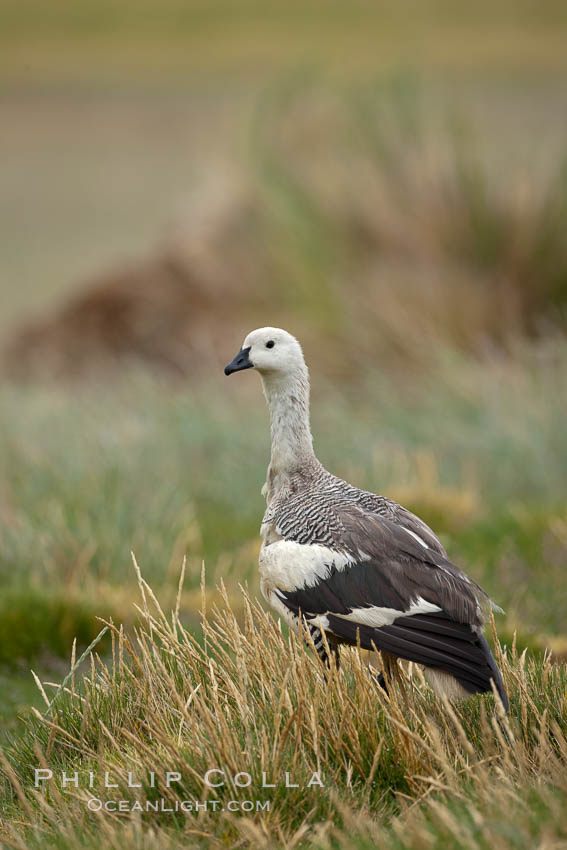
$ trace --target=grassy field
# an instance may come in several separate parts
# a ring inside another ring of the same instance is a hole
[[[77,685],[71,679],[63,694],[44,694],[48,709],[36,712],[23,737],[2,757],[5,779],[4,801],[5,839],[13,847],[135,847],[307,846],[314,847],[461,848],[563,846],[567,836],[565,808],[567,754],[565,690],[567,679],[565,666],[518,655],[514,645],[507,656],[497,652],[512,704],[508,718],[489,700],[477,697],[457,709],[433,699],[422,678],[394,687],[386,698],[373,680],[366,658],[348,649],[342,671],[324,677],[318,661],[292,636],[286,637],[270,615],[243,595],[244,625],[238,621],[227,596],[211,614],[201,611],[204,644],[183,628],[179,615],[182,585],[171,617],[164,614],[149,585],[140,577],[140,622],[133,638],[111,624],[113,657],[106,663],[93,661],[90,675]],[[39,770],[36,788],[30,788],[31,764]],[[124,801],[122,812],[137,812],[132,818],[118,812],[116,801]],[[89,807],[109,807],[95,815]]]
[[[172,245],[187,245],[197,293],[187,327],[203,344],[175,379],[129,354],[119,362],[93,356],[94,373],[69,379],[0,378],[0,845],[15,848],[292,847],[406,850],[559,850],[567,846],[567,581],[567,380],[567,56],[565,3],[381,3],[131,2],[1,2],[0,58],[3,131],[0,135],[0,329],[5,339],[29,316],[53,310],[68,296],[128,258],[168,260]],[[418,672],[392,687],[390,700],[375,686],[366,654],[346,651],[343,671],[326,681],[312,654],[256,603],[261,495],[269,452],[268,420],[257,377],[249,372],[227,381],[221,371],[253,324],[283,324],[300,336],[312,373],[312,423],[317,454],[329,469],[362,487],[389,495],[421,515],[440,535],[451,556],[500,604],[495,647],[512,704],[507,718],[490,695],[451,707],[436,701]],[[219,801],[201,812],[90,812],[87,773],[91,770],[101,799]],[[177,320],[144,290],[135,322],[178,348]],[[56,688],[106,623],[109,629],[59,693]],[[202,775],[213,766],[226,771],[227,785],[208,789]],[[251,799],[270,809],[227,811],[227,802]],[[52,768],[55,780],[33,788],[33,768]],[[76,356],[57,335],[49,341],[72,366]],[[80,774],[80,787],[61,788],[61,771]],[[49,347],[39,347],[30,361],[49,364]],[[127,771],[142,775],[142,788],[127,788]],[[238,771],[252,774],[250,789],[233,783]],[[101,787],[104,770],[117,778],[118,790]],[[181,772],[183,779],[167,788],[166,770]],[[276,787],[262,789],[262,771]]]

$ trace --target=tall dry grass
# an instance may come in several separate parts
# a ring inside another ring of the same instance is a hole
[[[116,847],[126,839],[132,847],[154,846],[291,847],[313,841],[316,846],[388,847],[489,846],[508,848],[547,836],[555,848],[567,834],[564,804],[567,798],[567,670],[547,657],[539,663],[514,649],[496,651],[512,706],[508,717],[490,695],[454,705],[434,698],[417,668],[386,696],[374,682],[367,653],[346,649],[342,670],[325,673],[316,657],[243,590],[244,619],[239,623],[224,589],[222,606],[201,611],[202,637],[198,640],[182,626],[178,605],[167,615],[140,574],[139,625],[131,635],[109,621],[113,642],[111,659],[91,658],[90,674],[73,676],[50,708],[55,685],[42,684],[48,709],[31,720],[26,737],[2,756],[4,777],[2,838],[9,847]],[[270,800],[269,811],[233,814],[228,811],[131,815],[88,812],[87,801],[94,795],[99,799],[166,800],[170,808],[186,800]],[[33,788],[33,767],[97,774],[95,791],[84,786],[63,790],[56,781]],[[211,767],[226,771],[226,786],[208,789],[202,778]],[[232,779],[239,771],[252,775],[251,788],[238,788]],[[120,787],[104,791],[99,781],[105,770]],[[127,771],[142,779],[143,788],[127,788]],[[166,787],[166,771],[179,771],[183,780]],[[320,775],[325,787],[307,785],[314,772]],[[276,788],[262,788],[262,771]],[[285,788],[286,771],[299,787]],[[149,771],[156,772],[156,787],[149,787]],[[524,843],[515,843],[510,836],[515,829]]]

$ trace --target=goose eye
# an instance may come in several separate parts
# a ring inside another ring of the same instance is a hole
[[[274,347],[275,343],[273,340],[271,340],[266,343],[266,348],[270,349]]]

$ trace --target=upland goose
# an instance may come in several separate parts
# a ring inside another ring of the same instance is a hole
[[[328,472],[314,455],[309,418],[309,378],[300,343],[285,330],[267,327],[250,332],[234,359],[224,369],[226,375],[254,367],[260,374],[271,418],[271,458],[264,488],[267,506],[261,527],[263,541],[259,558],[262,595],[297,632],[301,616],[322,660],[329,664],[327,646],[337,658],[340,643],[380,650],[384,657],[405,659],[421,664],[434,691],[456,699],[492,690],[492,681],[506,710],[509,705],[500,672],[482,632],[484,619],[482,605],[491,603],[484,591],[450,561],[440,541],[422,520],[390,499],[357,488]]]

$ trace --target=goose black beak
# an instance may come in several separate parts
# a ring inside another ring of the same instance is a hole
[[[239,371],[250,368],[253,368],[254,364],[250,361],[249,357],[250,347],[246,348],[241,348],[240,350],[231,362],[225,366],[224,373],[228,376],[233,373]]]

